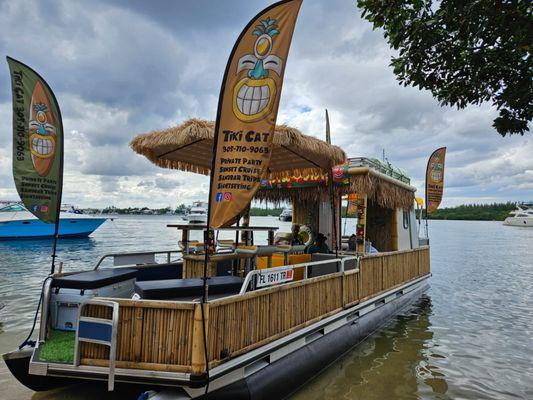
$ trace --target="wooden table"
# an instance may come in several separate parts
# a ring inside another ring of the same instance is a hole
[[[194,255],[188,254],[183,256],[183,279],[194,278],[203,278],[205,255]],[[220,254],[214,254],[210,255],[208,263],[207,274],[208,277],[217,275],[217,266],[218,262],[230,260],[245,260],[255,257],[249,254],[225,253]]]
[[[175,228],[182,231],[182,243],[184,247],[184,254],[189,254],[189,231],[194,230],[200,230],[204,231],[207,229],[207,225],[193,224],[167,224],[167,227],[171,228]],[[264,231],[268,231],[268,244],[273,246],[274,242],[274,232],[280,228],[278,227],[256,226],[236,226],[234,227],[220,228],[216,230],[223,231],[240,231],[245,232]],[[253,239],[252,242],[247,244],[253,244]]]

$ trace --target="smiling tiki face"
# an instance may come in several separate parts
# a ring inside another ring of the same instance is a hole
[[[50,102],[41,83],[37,81],[33,91],[30,109],[29,134],[29,144],[33,166],[40,176],[46,176],[49,172],[53,164],[56,147],[56,130],[54,118],[51,112]]]
[[[269,77],[269,71],[273,71],[281,77],[283,61],[277,56],[271,53],[273,44],[273,37],[279,33],[278,27],[275,19],[266,19],[256,26],[252,34],[257,36],[254,46],[254,53],[242,56],[238,61],[237,70],[237,74],[243,71],[248,71],[247,76],[240,80],[235,86],[233,92],[233,111],[235,115],[239,120],[247,122],[255,121],[263,118],[271,112],[273,107],[277,89],[275,80]]]

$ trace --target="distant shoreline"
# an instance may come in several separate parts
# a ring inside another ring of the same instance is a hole
[[[438,209],[433,212],[428,218],[432,220],[455,220],[478,221],[503,221],[508,217],[510,212],[516,210],[517,203],[511,202],[505,203],[482,204],[462,205],[454,207]]]
[[[481,221],[503,221],[508,217],[510,212],[516,209],[517,203],[511,202],[505,203],[481,204],[463,205],[435,210],[429,217],[430,220]],[[166,215],[183,216],[188,212],[188,208],[182,204],[173,210],[169,207],[158,209],[149,209],[148,207],[126,208],[108,207],[104,209],[84,209],[83,211],[88,214],[119,215]],[[282,207],[268,208],[252,207],[250,211],[250,216],[267,216],[278,217],[284,209]],[[346,217],[346,210],[343,206],[341,213],[342,217]],[[425,219],[425,210],[422,215]]]

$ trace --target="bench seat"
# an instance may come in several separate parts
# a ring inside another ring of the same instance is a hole
[[[53,278],[51,287],[58,288],[88,290],[101,288],[116,283],[136,278],[137,271],[133,269],[115,268],[107,268],[105,269],[101,269],[68,275],[61,277]]]
[[[187,297],[198,297],[202,296],[203,283],[202,279],[173,279],[169,280],[161,280],[136,282],[135,287],[135,292],[144,299],[171,299]],[[208,294],[224,294],[229,295],[238,293],[244,280],[243,278],[232,276],[219,276],[208,278],[207,282],[208,286]]]

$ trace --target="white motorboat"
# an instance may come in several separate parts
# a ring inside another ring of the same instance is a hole
[[[207,224],[207,209],[208,205],[207,202],[195,201],[193,204],[187,217],[189,223],[200,224]]]
[[[292,208],[290,207],[286,208],[285,208],[279,216],[279,220],[282,221],[292,221]]]
[[[512,226],[533,227],[533,205],[517,205],[517,210],[510,212],[511,215],[504,220],[504,225]]]
[[[54,224],[47,224],[41,221],[31,213],[20,203],[14,203],[0,208],[0,239],[35,239],[52,237],[54,233]],[[59,233],[59,237],[87,237],[102,224],[108,219],[86,215],[74,207],[69,205],[62,205],[60,214]]]

